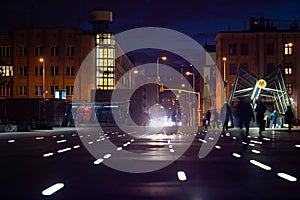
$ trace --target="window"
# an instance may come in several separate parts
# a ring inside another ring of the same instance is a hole
[[[292,83],[287,83],[286,86],[287,92],[288,90],[289,95],[292,95],[293,93]]]
[[[74,86],[66,86],[66,95],[73,95]]]
[[[51,66],[51,73],[50,71],[51,75],[52,76],[58,76],[59,72],[59,70],[58,66]]]
[[[284,46],[284,55],[291,55],[293,52],[293,43],[285,43]]]
[[[68,45],[67,47],[66,45],[66,55],[69,56],[74,56],[75,52],[75,47],[73,46]]]
[[[22,56],[27,56],[27,47],[25,46],[20,46],[19,49],[19,55]]]
[[[2,73],[2,76],[13,76],[13,66],[0,66],[0,69]]]
[[[66,72],[66,76],[71,76],[69,75],[74,76],[75,74],[75,67],[73,66],[67,66]]]
[[[236,55],[237,53],[236,44],[229,44],[229,55]]]
[[[292,66],[293,65],[289,64],[284,68],[284,74],[287,75],[292,75]]]
[[[28,92],[27,87],[28,86],[19,86],[19,96],[23,96],[27,95],[27,90]]]
[[[27,66],[22,67],[24,66],[20,66],[19,69],[19,75],[22,76],[27,76],[28,74]]]
[[[237,73],[237,69],[236,64],[229,64],[229,74],[231,75],[235,75]]]
[[[34,69],[35,76],[42,76],[43,74],[43,66],[35,66],[35,71]]]
[[[269,55],[274,55],[274,44],[267,44],[266,54]]]
[[[241,44],[241,55],[248,55],[248,44]]]
[[[43,47],[41,46],[36,46],[35,49],[35,56],[39,56],[43,55]]]
[[[0,96],[10,96],[11,87],[9,86],[0,86]]]
[[[4,57],[5,56],[11,56],[11,46],[3,45],[5,46],[0,46],[0,56]]]
[[[51,56],[58,56],[59,54],[59,47],[57,46],[51,46],[50,48],[50,52]]]
[[[35,86],[35,90],[34,94],[37,96],[39,93],[39,87],[37,86]]]
[[[55,91],[60,89],[59,88],[58,86],[51,86],[51,88],[50,95],[53,96],[55,95]]]

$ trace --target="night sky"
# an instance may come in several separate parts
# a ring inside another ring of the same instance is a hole
[[[99,7],[103,7],[113,11],[113,18],[114,22],[110,30],[116,33],[133,28],[139,27],[152,26],[168,28],[184,33],[198,41],[201,45],[208,44],[214,44],[214,39],[218,31],[227,31],[230,23],[230,31],[239,31],[243,29],[245,21],[248,29],[250,17],[268,17],[272,19],[291,19],[300,20],[300,0],[254,0],[248,1],[242,0],[186,0],[182,1],[170,0],[129,0],[127,1],[115,0],[20,0],[1,0],[0,33],[6,33],[9,28],[27,26],[40,27],[76,27],[81,21],[80,26],[86,30],[92,29],[88,22],[88,12],[94,8]]]

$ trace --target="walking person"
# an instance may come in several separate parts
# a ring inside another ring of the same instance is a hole
[[[276,128],[277,124],[278,115],[276,111],[275,109],[271,115],[271,122],[272,120],[271,128]]]
[[[250,104],[250,100],[248,97],[247,99],[243,99],[238,103],[237,108],[237,116],[239,120],[239,127],[241,131],[242,136],[246,138],[249,134],[249,130],[251,118],[254,122],[255,120],[252,107]],[[242,134],[242,130],[244,126],[246,130],[245,135]]]
[[[228,123],[231,119],[232,122],[233,120],[231,109],[227,102],[225,101],[223,106],[221,110],[221,118],[224,122],[223,125],[222,132],[224,135],[227,131],[228,133]]]
[[[205,115],[206,120],[206,124],[205,128],[208,128],[210,126],[211,114],[210,110],[209,109],[206,113],[206,117]]]
[[[266,106],[262,103],[263,102],[259,100],[255,109],[256,115],[257,124],[259,128],[259,136],[262,136],[262,133],[261,132],[265,130],[265,124],[264,115],[266,111]]]
[[[219,127],[218,122],[219,118],[219,114],[217,109],[216,108],[214,109],[212,115],[213,113],[213,117],[212,124],[213,128],[217,128],[218,130]]]
[[[289,106],[291,105],[287,106],[287,109],[285,113],[285,121],[288,125],[288,131],[291,132],[292,125],[292,121],[294,117],[294,116],[291,106]]]

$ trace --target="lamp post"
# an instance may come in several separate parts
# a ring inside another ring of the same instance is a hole
[[[227,58],[225,57],[222,58],[223,62],[223,68],[224,78],[223,76],[224,80],[224,102],[226,99],[226,89],[227,85],[226,87],[227,82],[226,75],[226,62]]]
[[[190,92],[189,95],[189,105],[190,109],[189,107],[191,117],[190,122],[190,124],[194,124],[194,112],[192,112],[192,104],[191,106],[192,102],[190,100]],[[191,75],[192,77],[192,90],[194,93],[195,89],[195,78],[194,73],[190,72],[186,72],[186,75],[189,76]],[[193,99],[194,101],[194,98]]]
[[[45,86],[45,62],[44,58],[40,58],[39,60],[43,65],[42,81],[42,85],[43,91],[42,89],[43,101],[43,106],[42,119],[45,120],[45,111],[46,113],[45,98],[46,93]]]
[[[130,89],[133,89],[133,83],[132,72],[133,74],[137,74],[140,72],[136,69],[132,70],[130,72],[130,82],[129,86],[130,84]]]
[[[157,103],[159,103],[159,85],[160,81],[159,72],[159,61],[160,59],[165,61],[166,59],[167,61],[167,57],[165,56],[160,56],[162,57],[158,57],[156,61],[156,71],[157,85],[158,83],[157,90]]]

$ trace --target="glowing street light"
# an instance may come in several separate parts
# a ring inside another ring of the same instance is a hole
[[[168,59],[167,58],[166,56],[160,56],[162,57],[158,57],[156,61],[156,72],[157,84],[159,85],[160,79],[159,74],[159,61],[160,59],[164,61]],[[158,85],[157,90],[157,103],[159,103],[159,87]]]

